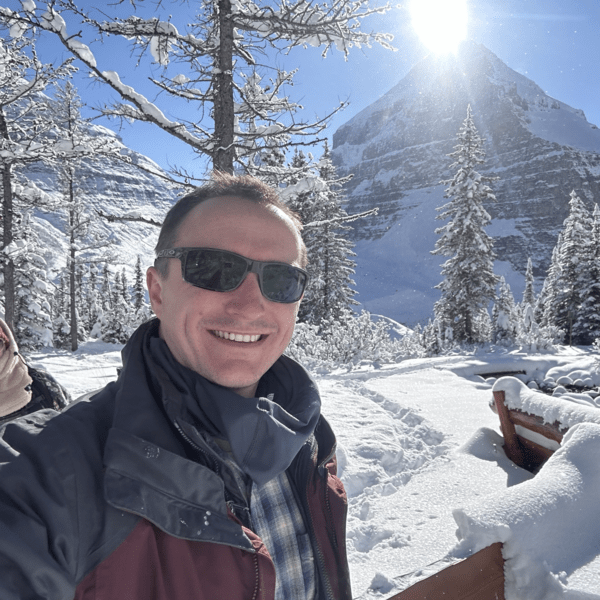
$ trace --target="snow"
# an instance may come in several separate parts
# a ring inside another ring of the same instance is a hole
[[[567,575],[596,557],[600,551],[600,541],[597,528],[589,524],[600,522],[600,507],[598,496],[600,489],[600,471],[597,460],[600,453],[600,424],[584,423],[575,426],[566,434],[561,447],[547,462],[535,477],[476,503],[468,509],[455,510],[454,517],[458,524],[457,534],[462,540],[455,550],[458,555],[462,549],[467,554],[499,541],[504,543],[503,552],[505,560],[505,592],[507,600],[522,598],[530,600],[550,600],[564,597],[564,583]]]
[[[529,356],[519,353],[488,353],[409,360],[394,365],[337,371],[317,376],[323,399],[323,411],[337,433],[339,470],[349,494],[349,510],[347,543],[354,597],[359,600],[384,599],[493,541],[504,541],[507,600],[599,599],[600,579],[600,427],[597,408],[544,395],[527,387],[526,382],[551,382],[565,376],[600,382],[600,357],[583,349],[559,347],[555,353]],[[511,406],[541,409],[546,419],[570,424],[586,420],[570,429],[560,448],[535,477],[508,461],[503,451],[498,418],[489,407],[493,389],[503,385]],[[45,349],[28,357],[33,366],[44,366],[76,397],[115,379],[120,360],[120,347],[91,340],[74,353]],[[524,370],[527,376],[485,381],[480,374]]]

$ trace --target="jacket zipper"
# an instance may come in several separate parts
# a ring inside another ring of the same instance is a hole
[[[214,470],[216,474],[220,477],[221,476],[220,469],[220,465],[217,460],[216,460],[190,438],[183,430],[177,421],[173,421],[176,428],[179,433],[184,440],[195,450],[200,453],[207,458],[210,463],[214,466]]]
[[[316,535],[313,533],[315,540],[314,546],[318,556],[319,561],[321,565],[322,578],[325,585],[327,595],[330,600],[335,600],[333,592],[325,566],[325,561],[319,543],[317,542]],[[306,497],[309,517],[312,531],[314,532],[314,524],[310,506],[308,496],[308,488],[307,486]],[[328,508],[328,512],[331,513],[328,500],[327,487],[327,473],[325,473],[324,481],[326,498],[326,504]],[[335,530],[332,520],[332,525],[335,537]]]
[[[253,555],[255,574],[255,586],[253,594],[251,600],[257,600],[259,594],[260,588],[260,577],[259,564],[258,553],[253,549]],[[232,508],[233,502],[227,502],[228,511],[229,517],[240,525],[240,527],[244,525],[241,522],[241,521]]]
[[[259,567],[258,562],[258,555],[259,554],[255,553],[253,559],[254,557],[255,577],[255,588],[254,592],[252,596],[252,600],[257,600],[260,587]]]

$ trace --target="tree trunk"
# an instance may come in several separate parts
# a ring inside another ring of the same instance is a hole
[[[3,250],[13,242],[13,204],[11,170],[11,165],[5,162],[2,167],[2,184],[3,188],[2,211],[2,221],[3,227],[2,248]],[[4,302],[5,316],[4,320],[13,333],[15,333],[15,318],[16,314],[15,305],[15,266],[13,260],[6,255],[3,256],[4,270]],[[0,136],[5,140],[10,140],[8,127],[3,110],[0,108]]]
[[[232,174],[235,154],[234,144],[234,109],[233,86],[233,29],[231,0],[218,0],[219,46],[217,53],[215,66],[217,70],[214,81],[215,88],[214,111],[215,128],[214,132],[213,169]]]

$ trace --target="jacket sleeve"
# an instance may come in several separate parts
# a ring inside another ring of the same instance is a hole
[[[6,424],[0,430],[0,598],[6,600],[70,600],[74,597],[77,574],[79,526],[77,487],[77,476],[69,441],[69,432],[59,424],[45,427],[49,414],[43,410]]]

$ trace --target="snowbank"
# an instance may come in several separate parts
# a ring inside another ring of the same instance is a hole
[[[534,478],[486,498],[470,507],[453,510],[453,515],[458,527],[457,535],[460,540],[452,553],[460,558],[498,541],[504,543],[503,552],[505,560],[506,599],[551,600],[564,597],[566,577],[600,553],[600,423],[583,423],[573,426],[565,435],[561,448],[551,457]]]

